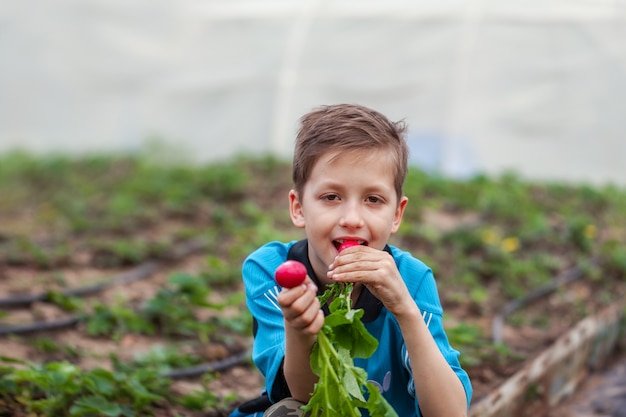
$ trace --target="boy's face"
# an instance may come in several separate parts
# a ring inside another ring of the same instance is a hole
[[[324,283],[330,282],[326,277],[327,270],[337,254],[340,243],[345,240],[358,240],[363,244],[382,250],[387,243],[391,234],[397,232],[408,198],[402,197],[399,202],[394,186],[394,164],[387,150],[336,153],[329,152],[321,156],[314,166],[300,196],[293,190],[289,194],[291,219],[296,227],[304,228],[309,246],[309,259],[318,278]]]

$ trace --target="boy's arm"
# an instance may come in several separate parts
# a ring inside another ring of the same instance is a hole
[[[465,416],[467,412],[467,400],[465,390],[459,378],[445,359],[422,317],[420,311],[399,272],[394,259],[389,253],[364,246],[344,250],[329,267],[328,277],[336,281],[361,282],[375,295],[396,318],[403,336],[409,357],[417,396],[422,414],[429,417],[446,416]]]
[[[278,297],[278,302],[282,309],[284,317],[285,333],[285,343],[284,376],[292,396],[297,400],[307,403],[317,381],[317,377],[312,371],[310,365],[310,357],[313,345],[317,334],[320,330],[324,323],[324,316],[317,295],[317,287],[308,277],[303,285],[289,289],[283,289]]]
[[[286,297],[288,291],[282,294],[281,289],[274,281],[274,272],[287,258],[290,245],[273,242],[260,248],[251,254],[244,262],[242,268],[242,274],[246,292],[246,303],[255,320],[253,352],[252,356],[255,364],[264,376],[266,381],[266,387],[272,401],[278,401],[291,394],[285,371],[286,349],[286,339],[288,323],[285,319],[285,313],[278,300],[284,298],[286,306],[292,302]],[[308,358],[298,365],[308,366],[309,362]],[[295,352],[299,349],[290,347],[288,352]],[[289,377],[290,382],[295,378]],[[288,362],[293,363],[291,358]]]
[[[445,359],[427,327],[418,307],[413,302],[392,312],[395,316],[401,329],[410,360],[414,383],[420,409],[424,416],[466,416],[467,410],[467,402],[465,390],[459,378]]]

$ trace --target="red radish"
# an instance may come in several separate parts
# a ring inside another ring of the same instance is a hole
[[[278,267],[275,272],[275,280],[281,287],[288,288],[292,288],[301,284],[305,279],[307,271],[305,265],[298,261],[292,260],[287,260]]]
[[[360,245],[358,241],[350,240],[346,240],[348,241],[344,241],[340,246],[339,245],[338,252],[344,251],[343,250],[353,246],[357,246]]]

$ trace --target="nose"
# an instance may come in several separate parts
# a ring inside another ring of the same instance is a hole
[[[343,205],[343,208],[339,222],[339,226],[347,228],[358,228],[362,227],[364,223],[360,205],[354,202],[348,202]]]

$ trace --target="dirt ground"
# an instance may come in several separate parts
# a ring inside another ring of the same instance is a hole
[[[577,392],[552,411],[549,417],[626,417],[626,352],[622,352],[622,354],[616,357],[601,370],[590,375],[581,385]]]

